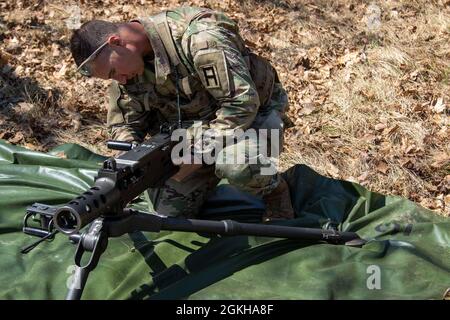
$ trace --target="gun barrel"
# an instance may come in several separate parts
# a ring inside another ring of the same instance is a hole
[[[101,178],[96,180],[95,185],[63,206],[59,207],[54,214],[54,220],[55,228],[65,234],[70,235],[78,232],[85,226],[100,216],[108,213],[108,211],[113,211],[121,201],[120,192],[115,185],[113,180],[106,178]]]

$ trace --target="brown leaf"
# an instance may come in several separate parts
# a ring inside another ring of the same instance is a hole
[[[388,128],[386,128],[383,132],[383,134],[385,134],[389,135],[393,133],[398,130],[399,126],[396,124]]]
[[[12,59],[12,55],[8,53],[1,50],[0,51],[0,67],[4,66],[6,64]]]
[[[384,174],[387,174],[388,170],[389,172],[389,167],[387,163],[383,161],[380,161],[376,166],[376,170]]]
[[[414,145],[410,145],[412,146],[408,146],[404,149],[404,153],[407,154],[411,154],[416,153],[421,150]]]
[[[15,72],[16,76],[22,76],[25,69],[22,65],[17,66],[14,70],[14,74]]]
[[[58,152],[54,155],[56,156],[63,159],[67,159],[67,155],[62,151]]]
[[[375,96],[373,92],[369,91],[361,90],[360,93],[362,95],[367,99],[369,100],[373,100]]]
[[[424,104],[420,104],[414,105],[413,110],[415,112],[421,112],[425,111],[427,106],[428,106],[428,103],[422,103]]]
[[[337,177],[339,176],[339,172],[340,172],[338,168],[334,165],[330,163],[329,162],[327,169],[326,169],[328,174],[332,176],[333,177]]]
[[[387,125],[383,123],[379,123],[375,125],[375,130],[378,131],[383,131],[387,126]]]
[[[37,145],[30,143],[26,143],[25,142],[24,147],[31,150],[39,150],[39,146],[35,146]]]
[[[24,139],[24,138],[23,134],[19,131],[15,133],[14,137],[9,139],[9,142],[15,144],[19,143],[20,141]]]
[[[436,102],[432,109],[435,113],[441,113],[445,111],[446,109],[446,105],[443,101],[443,99],[441,96]]]
[[[72,118],[72,120],[71,124],[72,124],[75,131],[76,132],[78,132],[80,130],[81,126],[81,118],[79,117],[77,118]]]
[[[10,39],[7,43],[6,49],[8,52],[12,52],[19,48],[20,48],[20,44],[18,39],[14,37],[15,38]]]
[[[62,66],[59,70],[59,71],[54,73],[55,78],[59,79],[64,77],[66,74],[68,70],[68,65],[65,63],[64,62]]]
[[[402,159],[400,159],[399,162],[401,166],[407,168],[411,168],[413,165],[412,161],[410,160],[412,159],[404,158]]]
[[[337,63],[340,65],[346,65],[346,66],[354,64],[358,62],[359,62],[359,52],[349,52],[344,55],[340,57],[337,59]]]
[[[33,104],[25,102],[20,102],[19,104],[18,102],[18,107],[21,113],[26,113],[28,112],[34,107]]]
[[[430,209],[436,209],[437,207],[435,201],[434,201],[431,199],[423,199],[420,203],[422,206]]]
[[[431,163],[431,167],[439,169],[444,167],[448,164],[450,163],[450,156],[448,153],[444,152],[437,153],[439,154],[434,155],[432,159],[434,161]]]
[[[357,179],[360,183],[364,183],[367,182],[367,178],[368,179],[370,175],[369,171],[366,171],[360,175]]]
[[[439,183],[438,188],[440,191],[446,193],[446,194],[450,192],[450,175],[448,175]]]
[[[313,103],[309,102],[302,104],[302,108],[299,112],[299,114],[304,115],[308,115],[314,112],[315,108]]]
[[[417,80],[418,77],[420,73],[420,70],[416,70],[414,71],[409,74],[409,78],[414,81]]]
[[[450,207],[450,194],[446,195],[444,197],[444,202],[446,207]]]
[[[59,54],[61,54],[59,49],[59,45],[58,45],[54,43],[53,45],[52,43],[52,55],[53,57],[57,57],[61,55]]]
[[[365,141],[367,143],[374,143],[376,139],[377,141],[377,136],[371,133],[366,133],[361,139]]]

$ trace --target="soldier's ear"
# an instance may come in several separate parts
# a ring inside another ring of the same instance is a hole
[[[119,35],[114,34],[110,36],[109,36],[108,40],[108,44],[112,46],[124,46],[124,43],[122,39]]]

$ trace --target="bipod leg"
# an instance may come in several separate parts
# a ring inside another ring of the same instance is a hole
[[[361,246],[365,244],[366,240],[360,238],[356,232],[350,232],[338,231],[334,229],[329,230],[299,227],[277,225],[246,223],[242,223],[230,220],[215,221],[207,220],[187,219],[171,217],[161,216],[133,210],[129,210],[129,215],[124,219],[114,222],[108,223],[108,235],[115,237],[128,232],[136,230],[154,232],[159,232],[162,230],[173,231],[196,232],[201,232],[231,236],[241,235],[271,237],[303,240],[322,241],[334,244],[344,244],[350,246]]]
[[[66,300],[80,300],[89,274],[97,265],[101,255],[106,249],[108,242],[108,236],[104,229],[104,222],[102,218],[100,218],[93,221],[88,231],[82,234],[79,240],[77,249],[75,255],[75,270],[69,284],[69,290],[66,297]],[[82,265],[82,257],[85,252],[91,252],[91,256],[86,264]]]
[[[358,246],[363,245],[366,241],[353,232],[341,232],[334,230],[329,230],[309,228],[289,226],[248,223],[242,223],[230,220],[214,221],[190,219],[183,219],[170,217],[166,217],[161,220],[161,230],[196,232],[202,232],[225,235],[245,235],[269,237],[305,240],[318,241],[322,241],[333,244],[346,244],[351,241],[353,241],[352,245],[356,246],[356,241]]]

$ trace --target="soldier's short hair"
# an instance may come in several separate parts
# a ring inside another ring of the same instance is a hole
[[[85,23],[78,29],[73,32],[70,41],[70,49],[73,57],[78,67],[85,59],[86,59],[101,45],[106,41],[109,36],[117,32],[119,28],[119,24],[101,20],[92,20]]]

